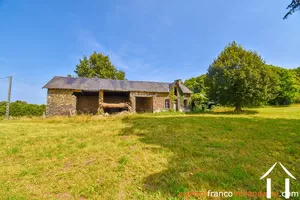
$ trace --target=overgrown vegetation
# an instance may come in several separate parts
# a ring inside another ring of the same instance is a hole
[[[260,191],[265,192],[266,182],[258,179],[278,160],[295,176],[300,173],[299,163],[300,155],[300,107],[296,105],[288,107],[271,107],[247,110],[244,114],[233,114],[232,109],[220,108],[213,112],[194,115],[170,113],[146,114],[138,115],[107,117],[91,116],[57,117],[45,119],[39,118],[4,121],[0,121],[0,155],[1,159],[0,172],[0,195],[2,199],[178,199],[179,192],[210,191]],[[271,175],[272,179],[272,191],[283,191],[285,174],[280,168],[275,168]],[[292,191],[300,191],[300,185],[298,181],[291,180]]]
[[[31,104],[26,103],[28,102],[22,101],[15,101],[10,104],[10,116],[20,117],[21,116],[42,116],[45,111],[46,113],[46,106],[42,104],[43,105]],[[6,107],[7,103],[3,101],[1,102],[0,103],[0,116],[5,116],[6,111]]]
[[[190,101],[189,99],[189,104],[192,110],[196,111],[197,110],[201,110],[201,104],[206,101],[208,100],[206,93],[207,89],[207,88],[205,85],[206,75],[201,75],[198,77],[192,77],[192,78],[185,81],[184,83],[188,88],[194,92],[191,96]]]

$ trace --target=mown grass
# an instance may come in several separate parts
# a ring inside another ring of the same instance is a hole
[[[170,113],[104,117],[78,116],[69,118],[59,117],[44,119],[34,118],[30,119],[4,120],[0,121],[0,197],[4,199],[177,199],[180,192],[197,191],[265,191],[265,180],[258,180],[275,162],[280,162],[289,169],[292,174],[298,178],[300,170],[300,107],[296,105],[291,107],[272,107],[252,109],[243,114],[237,115],[223,108],[211,112],[200,114],[178,114]],[[278,166],[271,174],[273,190],[284,191],[284,174]],[[291,180],[291,190],[300,192],[300,184],[296,181]]]

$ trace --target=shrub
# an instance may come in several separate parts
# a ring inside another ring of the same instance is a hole
[[[300,93],[298,93],[295,99],[294,103],[300,103]]]
[[[42,116],[45,111],[46,111],[46,107],[44,104],[40,105],[36,104],[28,104],[27,102],[23,101],[15,101],[10,104],[10,116]],[[6,110],[6,102],[2,102],[4,101],[0,102],[0,116],[5,116]]]

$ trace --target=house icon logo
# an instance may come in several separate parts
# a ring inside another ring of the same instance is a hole
[[[291,179],[287,178],[285,180],[285,190],[284,195],[285,193],[285,199],[289,199],[290,197],[290,180]],[[267,182],[266,186],[267,190],[266,195],[267,199],[270,199],[271,197],[271,178],[267,178]],[[275,167],[277,165],[277,161],[260,179],[261,180],[268,176]],[[289,177],[293,178],[295,180],[297,179],[282,165],[279,161],[279,163],[281,167]]]

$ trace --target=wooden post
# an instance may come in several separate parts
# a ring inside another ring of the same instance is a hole
[[[6,119],[9,119],[10,109],[11,94],[12,80],[12,76],[9,76],[9,82],[8,93],[8,97],[6,109]]]
[[[102,104],[104,101],[104,92],[105,91],[101,90],[99,92],[99,102],[98,113],[100,114],[104,112],[104,110],[102,106]]]
[[[136,103],[135,105],[136,101],[135,103],[136,100],[134,92],[130,92],[129,96],[130,100],[130,105],[131,103],[130,108],[130,110],[128,111],[135,113],[136,111]]]

